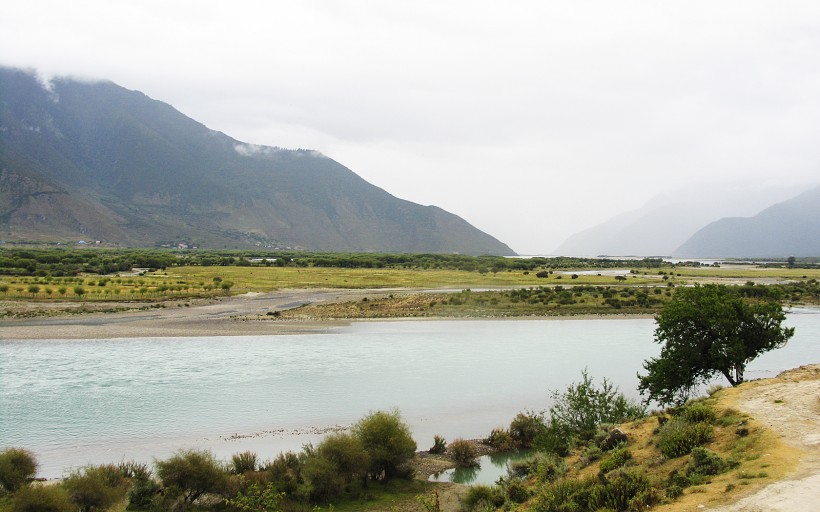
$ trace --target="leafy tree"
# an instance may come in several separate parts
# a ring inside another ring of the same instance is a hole
[[[5,491],[11,493],[15,492],[27,483],[35,476],[37,468],[37,461],[32,453],[22,448],[9,448],[0,452],[0,496]]]
[[[226,474],[210,451],[181,450],[169,459],[156,462],[157,474],[166,490],[178,495],[182,498],[182,509],[184,510],[187,504],[192,504],[201,496],[208,493],[221,493],[226,483]]]
[[[363,418],[353,427],[352,434],[361,441],[370,458],[370,473],[373,478],[386,480],[399,474],[399,468],[414,456],[417,446],[411,435],[410,429],[402,419],[397,409],[390,412],[380,411],[374,412]]]
[[[640,376],[639,391],[650,400],[655,400],[663,404],[682,403],[686,401],[694,388],[711,380],[716,374],[723,374],[733,387],[742,382],[746,364],[762,353],[784,346],[795,330],[780,326],[785,317],[781,304],[770,298],[748,299],[741,296],[739,292],[722,285],[697,285],[693,288],[679,289],[656,317],[655,341],[664,345],[659,356],[645,361],[643,365],[648,374]]]

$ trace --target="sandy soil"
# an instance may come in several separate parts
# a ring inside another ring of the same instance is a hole
[[[795,450],[799,458],[795,469],[784,479],[766,486],[755,493],[729,505],[711,509],[723,512],[783,512],[820,510],[820,364],[814,364],[785,372],[776,379],[750,383],[738,390],[736,406],[779,435],[782,441]]]
[[[195,300],[163,303],[161,308],[138,309],[144,307],[138,304],[129,304],[134,309],[114,312],[85,312],[81,314],[24,318],[4,319],[0,321],[0,328],[5,339],[99,339],[141,337],[254,335],[318,332],[334,326],[348,324],[343,321],[279,321],[269,314],[307,304],[324,303],[355,299],[366,294],[368,290],[343,290],[312,289],[308,290],[283,290],[272,293],[253,293],[211,300]],[[111,309],[125,309],[129,307],[128,303],[107,304]]]

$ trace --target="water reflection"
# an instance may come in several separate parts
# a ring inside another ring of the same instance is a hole
[[[508,467],[511,462],[523,459],[531,455],[530,451],[520,451],[518,452],[512,452],[496,453],[479,457],[479,466],[468,468],[455,468],[436,473],[429,477],[428,481],[435,482],[450,482],[467,485],[492,485],[496,483],[499,478],[508,476]]]

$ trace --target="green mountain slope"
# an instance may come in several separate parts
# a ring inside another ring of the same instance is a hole
[[[326,251],[459,252],[469,254],[514,254],[508,246],[442,209],[401,200],[368,183],[342,165],[316,152],[247,145],[190,119],[168,105],[108,82],[89,83],[57,78],[45,87],[29,72],[0,67],[0,239],[59,241],[94,240],[129,246],[149,246],[186,241],[204,247],[284,246]]]
[[[724,218],[708,225],[696,233],[675,251],[674,255],[680,257],[751,257],[755,258],[796,256],[801,257],[820,256],[820,185],[789,200],[776,204],[749,218]]]

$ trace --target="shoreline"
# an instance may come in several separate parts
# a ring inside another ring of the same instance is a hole
[[[36,317],[4,319],[0,321],[4,339],[12,340],[91,339],[280,335],[310,334],[326,332],[332,329],[349,326],[354,322],[493,320],[513,321],[548,320],[632,319],[640,318],[651,319],[654,315],[621,313],[605,314],[530,315],[514,316],[474,316],[455,317],[443,316],[368,318],[284,319],[270,316],[271,312],[294,309],[304,305],[329,304],[353,300],[376,294],[386,294],[397,290],[298,289],[264,293],[252,293],[206,301],[175,301],[162,308],[149,307],[111,312],[94,312]],[[409,293],[417,293],[417,290],[403,290]]]

